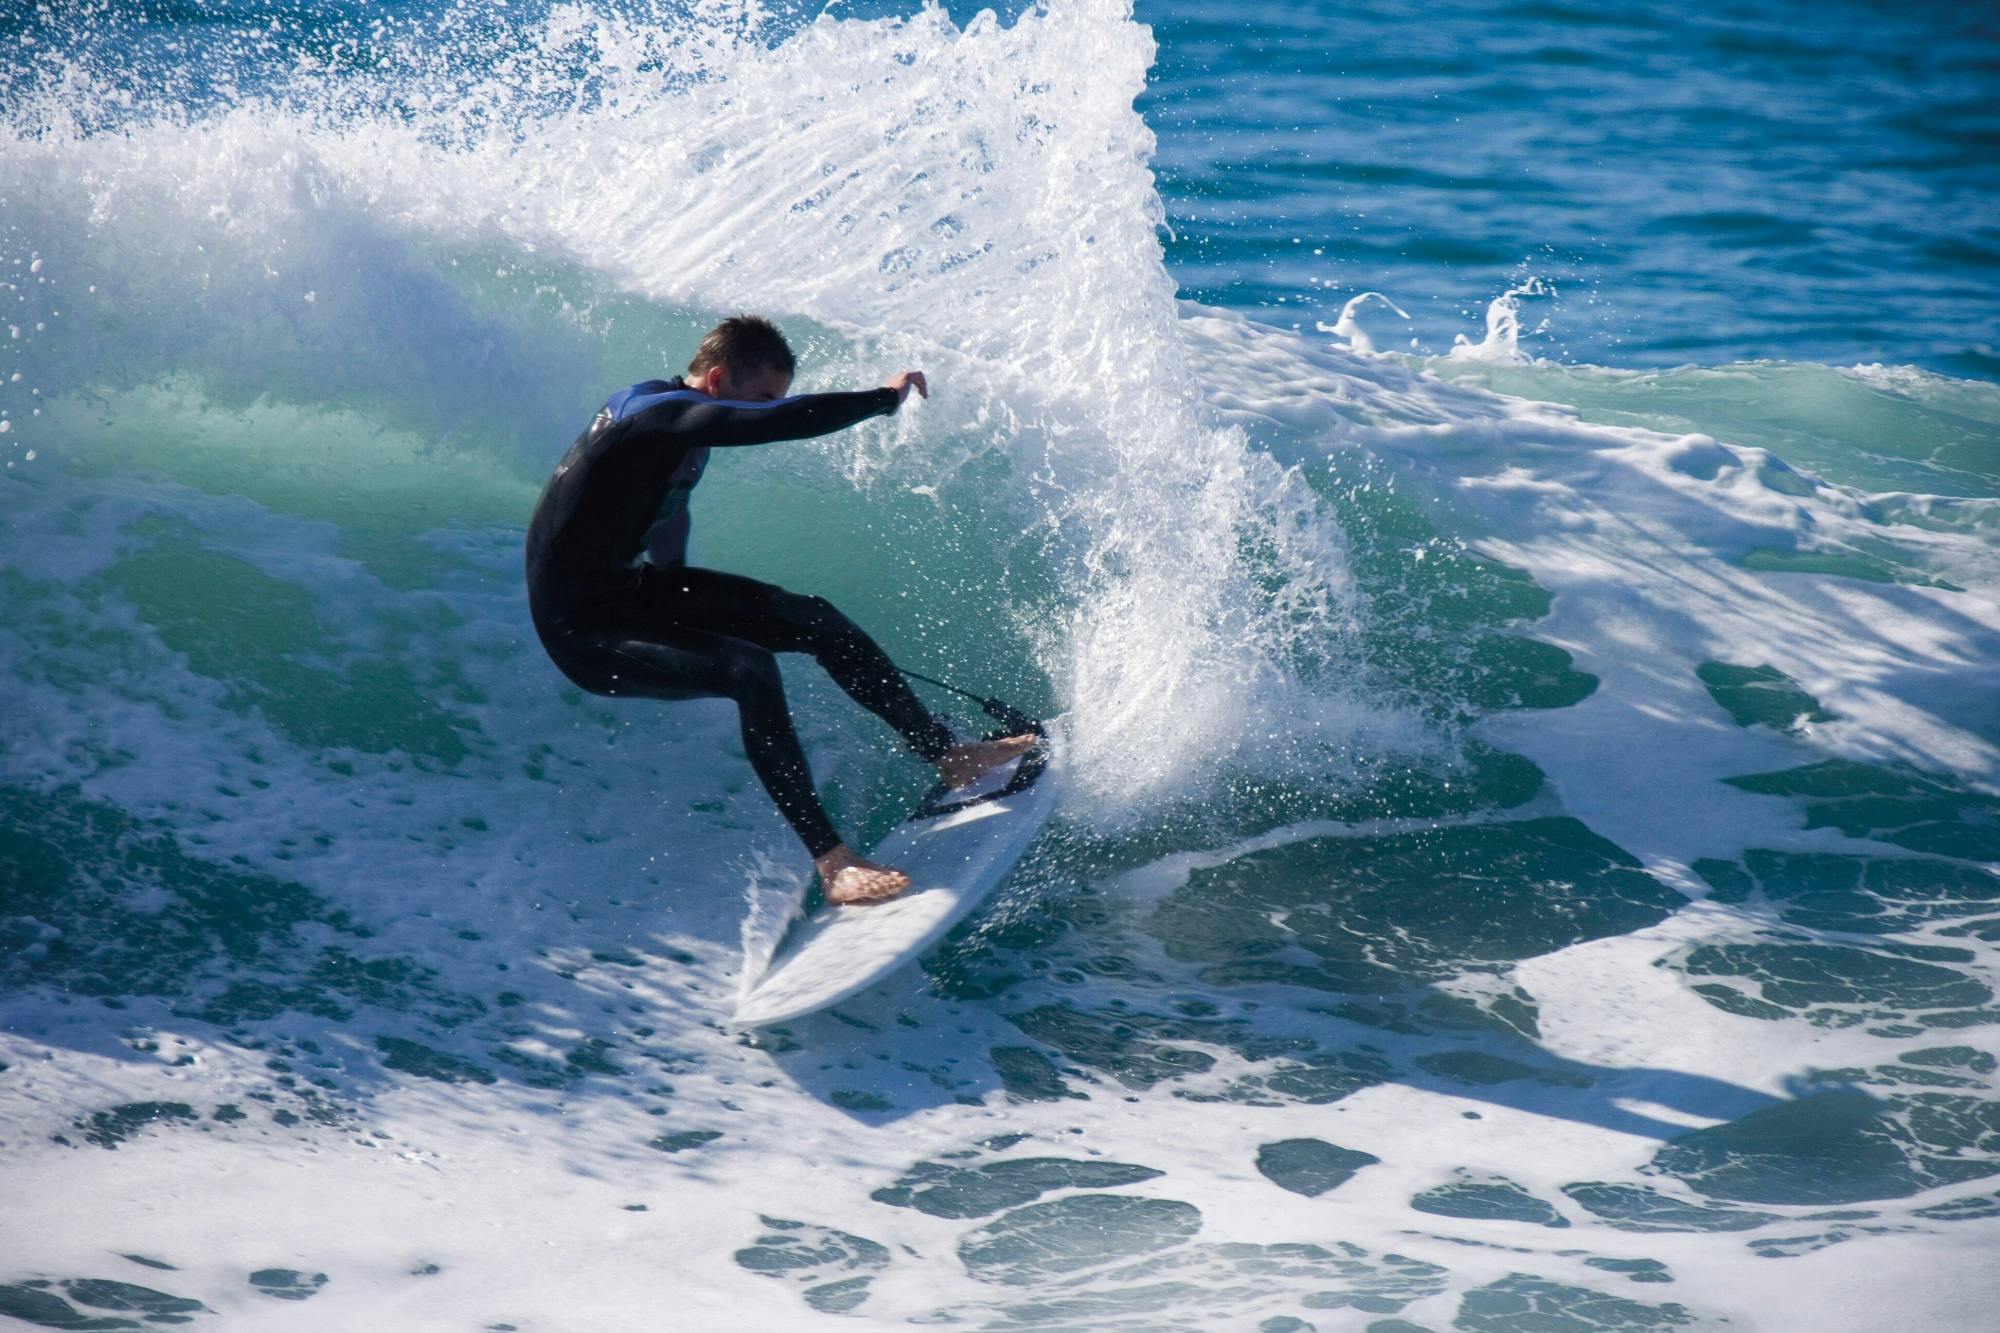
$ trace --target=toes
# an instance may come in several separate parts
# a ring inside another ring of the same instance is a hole
[[[856,868],[843,872],[829,888],[829,896],[839,903],[872,903],[897,897],[909,887],[909,881],[906,875],[890,871],[869,871]]]
[[[858,893],[848,901],[859,903],[868,904],[888,901],[900,896],[906,886],[895,885],[871,887]]]

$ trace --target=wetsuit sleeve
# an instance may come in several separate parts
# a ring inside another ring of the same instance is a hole
[[[836,431],[876,415],[894,414],[902,401],[896,391],[886,387],[867,391],[800,395],[762,403],[716,400],[676,405],[675,432],[708,447],[733,447],[815,437]]]

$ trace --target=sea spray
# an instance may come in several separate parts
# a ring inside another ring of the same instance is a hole
[[[1486,310],[1484,337],[1476,344],[1461,334],[1454,336],[1454,345],[1448,355],[1455,360],[1504,364],[1514,364],[1526,359],[1520,348],[1520,302],[1522,298],[1554,296],[1555,288],[1538,277],[1530,276],[1491,301]]]
[[[810,873],[795,859],[778,859],[761,850],[752,853],[744,881],[745,914],[741,925],[742,965],[738,976],[739,992],[746,991],[764,973],[790,925],[801,915],[811,884]]]
[[[1334,324],[1319,322],[1315,326],[1319,331],[1348,339],[1350,348],[1357,353],[1372,354],[1377,350],[1374,340],[1361,328],[1357,315],[1369,300],[1380,302],[1406,321],[1411,317],[1390,299],[1380,293],[1371,291],[1361,293],[1349,299],[1342,308]]]

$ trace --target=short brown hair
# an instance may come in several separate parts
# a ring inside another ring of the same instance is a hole
[[[777,369],[789,376],[795,372],[794,354],[783,335],[771,321],[760,316],[740,314],[720,322],[704,336],[687,369],[688,376],[698,376],[717,366],[725,366],[733,375],[743,376],[767,369]]]

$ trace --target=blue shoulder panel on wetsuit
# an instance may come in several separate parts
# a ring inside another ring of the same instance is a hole
[[[644,538],[645,561],[663,567],[685,564],[692,527],[688,503],[693,488],[700,480],[711,452],[707,447],[695,447],[675,471]],[[721,400],[686,387],[682,381],[643,381],[612,395],[598,417],[605,426],[621,421],[666,400],[685,400],[717,403],[731,407],[768,408],[789,401],[785,398],[758,403]]]
[[[660,402],[675,399],[702,402],[724,407],[747,409],[769,409],[783,406],[793,401],[792,397],[753,402],[749,401],[721,399],[686,387],[677,381],[654,380],[639,383],[613,394],[600,415],[609,419],[606,423],[621,421]]]
[[[691,525],[688,502],[692,489],[700,481],[710,454],[708,446],[691,447],[683,461],[676,469],[642,542],[647,562],[665,567],[685,563]],[[768,410],[796,402],[793,396],[758,402],[722,399],[688,388],[682,380],[644,380],[612,395],[598,415],[598,430],[624,420],[659,403],[672,400],[689,401],[737,409]]]
[[[614,393],[607,401],[599,416],[609,423],[620,421],[674,393],[692,392],[677,388],[673,381],[652,380],[638,383]]]

